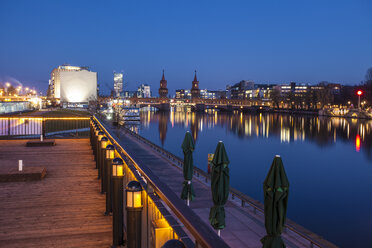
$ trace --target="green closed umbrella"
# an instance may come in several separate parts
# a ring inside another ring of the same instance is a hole
[[[265,226],[267,234],[261,241],[263,245],[263,248],[282,248],[286,247],[280,235],[281,235],[286,217],[286,215],[288,200],[289,184],[284,168],[282,161],[279,155],[276,155],[273,161],[269,172],[264,182],[264,204],[265,222]]]
[[[186,132],[186,134],[182,144],[182,147],[184,155],[183,173],[184,177],[183,188],[181,194],[181,199],[186,200],[187,200],[187,204],[189,207],[189,201],[194,199],[195,196],[193,187],[191,183],[191,182],[193,175],[193,159],[192,152],[194,151],[195,147],[194,142],[192,136],[190,132]]]
[[[219,235],[221,229],[225,228],[225,211],[224,206],[228,200],[229,190],[229,170],[228,165],[230,162],[227,155],[224,145],[222,141],[220,141],[217,146],[212,162],[211,185],[212,197],[214,205],[210,210],[209,219],[210,223],[214,229],[217,229]]]

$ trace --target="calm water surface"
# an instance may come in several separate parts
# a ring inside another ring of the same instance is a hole
[[[213,153],[219,140],[224,141],[230,161],[230,178],[231,186],[258,200],[263,201],[263,182],[275,155],[281,154],[290,184],[290,191],[288,213],[288,217],[303,226],[342,247],[372,247],[372,121],[352,119],[332,118],[320,118],[312,116],[295,116],[275,114],[229,114],[216,112],[208,114],[201,114],[189,112],[172,112],[166,113],[141,112],[141,125],[136,128],[140,134],[178,156],[182,157],[181,144],[186,131],[190,131],[196,141],[196,149],[194,153],[194,162],[200,168],[206,170],[207,166],[207,153]]]

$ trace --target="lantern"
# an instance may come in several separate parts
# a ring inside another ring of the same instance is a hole
[[[108,138],[104,136],[103,137],[102,136],[100,140],[101,144],[101,148],[104,149],[105,149],[108,143]]]
[[[107,145],[106,148],[106,159],[114,159],[115,151],[115,149],[113,145]]]
[[[98,137],[98,141],[100,141],[102,137],[103,137],[105,133],[102,131],[98,131],[98,135],[97,133]]]
[[[141,184],[137,181],[132,181],[130,182],[129,182],[126,188],[126,195],[127,205],[126,203],[127,208],[141,208],[143,207],[142,198],[142,189]]]
[[[112,162],[112,176],[117,177],[123,177],[123,166],[124,164],[122,159],[120,158],[114,158]]]

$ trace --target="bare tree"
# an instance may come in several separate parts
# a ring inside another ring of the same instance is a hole
[[[368,84],[372,84],[372,67],[368,69],[365,76],[365,83]]]
[[[275,107],[279,108],[279,104],[281,100],[281,94],[279,89],[276,88],[275,87],[271,93],[271,98],[273,102],[274,106],[277,106]]]

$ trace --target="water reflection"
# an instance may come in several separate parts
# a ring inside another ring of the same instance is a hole
[[[179,126],[186,128],[190,127],[194,140],[197,141],[199,132],[203,132],[203,128],[211,129],[215,127],[223,127],[229,132],[242,139],[248,139],[258,137],[268,138],[273,137],[279,138],[281,143],[287,143],[307,141],[313,142],[319,146],[330,146],[340,140],[344,142],[350,142],[355,144],[355,150],[364,152],[367,156],[369,160],[372,160],[372,121],[361,119],[335,118],[312,116],[294,116],[278,114],[262,114],[224,113],[215,111],[208,113],[199,113],[183,111],[172,111],[168,113],[141,112],[141,120],[147,127],[152,122],[158,122],[158,126],[160,139],[163,145],[166,138],[168,121],[172,127]]]

